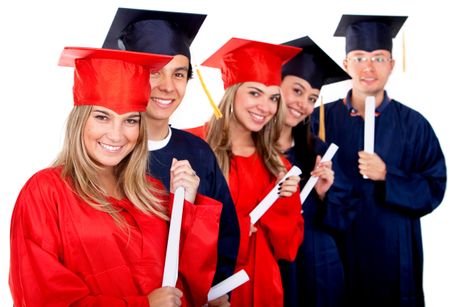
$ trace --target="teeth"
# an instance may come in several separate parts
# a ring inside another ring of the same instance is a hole
[[[294,109],[290,108],[289,109],[290,113],[294,116],[296,117],[300,117],[301,115],[301,113]]]
[[[250,112],[251,116],[258,121],[262,121],[264,120],[264,116],[260,115]]]
[[[172,101],[172,99],[164,99],[156,98],[152,98],[152,100],[160,104],[165,105],[169,105]]]
[[[101,143],[99,143],[101,147],[107,150],[112,152],[116,152],[120,150],[121,146],[113,146]]]

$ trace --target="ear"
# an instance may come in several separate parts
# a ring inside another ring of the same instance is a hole
[[[346,57],[343,61],[343,66],[345,71],[348,71],[348,61]]]

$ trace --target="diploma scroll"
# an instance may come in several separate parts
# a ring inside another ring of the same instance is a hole
[[[364,150],[365,152],[373,154],[374,152],[375,124],[375,96],[368,96],[365,101],[365,105],[364,126]],[[362,176],[366,179],[368,177]]]
[[[279,192],[278,187],[278,183],[266,196],[252,211],[250,214],[251,223],[254,224],[259,220],[262,216],[273,204],[279,197],[278,192]],[[291,176],[298,176],[301,174],[301,170],[297,166],[293,166],[285,175],[279,182],[283,182],[287,178]]]
[[[243,269],[224,280],[218,284],[212,287],[208,293],[208,301],[211,301],[220,297],[233,290],[243,284],[249,280],[249,277],[246,272]]]
[[[175,287],[177,281],[178,275],[179,251],[180,235],[184,201],[185,193],[185,189],[182,187],[178,187],[175,191],[170,223],[165,261],[163,277],[162,286],[168,286]]]
[[[301,204],[303,205],[307,197],[314,187],[317,182],[319,178],[314,176],[311,176],[305,185],[302,189],[300,195]],[[324,162],[331,161],[334,155],[337,151],[339,147],[333,143],[331,143],[321,160],[321,162]]]

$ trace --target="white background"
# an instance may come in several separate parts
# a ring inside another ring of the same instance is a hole
[[[101,47],[118,6],[126,7],[204,13],[209,14],[191,49],[194,64],[199,64],[232,36],[280,44],[307,34],[341,65],[344,55],[344,38],[334,38],[333,33],[342,14],[366,14],[409,15],[408,19],[394,43],[394,56],[398,62],[387,88],[390,96],[416,109],[428,118],[439,138],[445,155],[450,159],[450,126],[447,112],[449,100],[446,91],[449,87],[449,46],[448,31],[450,23],[444,1],[435,0],[421,1],[350,0],[278,1],[247,0],[235,1],[185,1],[155,0],[139,1],[95,0],[26,1],[14,0],[0,4],[0,105],[2,117],[0,124],[1,155],[0,164],[0,306],[12,306],[8,284],[10,219],[15,200],[22,186],[33,173],[49,165],[59,151],[62,141],[65,120],[72,106],[72,69],[55,65],[64,46]],[[450,272],[449,225],[449,199],[448,193],[440,207],[422,220],[424,247],[424,285],[427,307],[450,306],[449,285]],[[211,116],[212,111],[197,79],[190,81],[186,98],[173,117],[172,125],[183,128],[200,125]],[[219,101],[223,91],[220,75],[215,69],[202,68],[203,75],[215,100]],[[350,84],[344,83],[323,88],[322,93],[326,102],[343,97]],[[406,44],[406,72],[402,72],[402,39],[404,35]]]

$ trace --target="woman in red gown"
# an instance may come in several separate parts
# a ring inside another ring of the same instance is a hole
[[[29,179],[19,195],[13,212],[11,228],[11,257],[9,282],[15,306],[181,306],[199,306],[205,304],[215,270],[219,221],[221,205],[215,201],[197,194],[199,180],[188,163],[174,160],[171,170],[171,191],[182,185],[186,190],[181,233],[179,276],[176,287],[161,287],[168,233],[168,223],[172,194],[167,195],[160,183],[146,176],[147,144],[145,112],[150,92],[149,75],[151,70],[157,70],[170,61],[171,57],[111,50],[82,48],[65,48],[59,65],[75,66],[74,107],[68,118],[64,147],[53,166],[38,172]]]
[[[216,155],[220,166],[228,181],[240,224],[241,238],[236,270],[245,269],[250,278],[248,282],[233,291],[231,297],[231,306],[283,306],[283,292],[277,259],[294,260],[303,238],[303,220],[300,214],[301,208],[298,189],[299,176],[293,176],[282,182],[277,182],[291,166],[278,149],[276,144],[282,125],[283,107],[280,90],[281,76],[281,65],[301,50],[297,48],[239,39],[232,39],[201,65],[221,68],[224,83],[225,93],[220,104],[220,110],[224,116],[220,119],[212,118],[206,126],[206,138]],[[279,184],[280,197],[255,225],[251,224],[249,214],[276,184]]]

